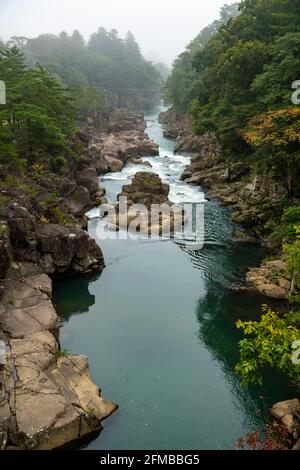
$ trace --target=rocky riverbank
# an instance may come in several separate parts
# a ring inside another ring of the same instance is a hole
[[[260,243],[265,245],[273,254],[277,254],[276,259],[264,261],[260,267],[248,269],[243,290],[259,293],[272,299],[289,301],[292,292],[294,288],[293,281],[287,270],[286,257],[282,253],[280,245],[273,244],[267,235],[266,226],[275,216],[282,213],[282,203],[288,196],[288,187],[283,183],[275,183],[268,176],[261,174],[256,174],[251,167],[240,162],[229,164],[223,157],[214,135],[208,134],[201,136],[194,136],[192,130],[192,123],[190,117],[177,120],[171,109],[160,115],[160,121],[165,127],[165,136],[176,139],[175,153],[185,153],[191,156],[191,163],[186,168],[181,177],[184,182],[201,186],[206,192],[206,197],[218,200],[223,205],[230,208],[233,221],[237,224],[232,236],[232,242],[247,244]],[[291,441],[294,450],[299,450],[300,446],[299,424],[300,420],[300,403],[298,399],[276,403],[271,410],[271,416],[284,426]]]
[[[191,155],[191,162],[186,168],[181,177],[184,182],[201,186],[206,192],[206,197],[218,200],[220,204],[230,209],[233,221],[237,224],[232,237],[232,242],[248,244],[259,243],[264,245],[271,250],[280,249],[271,243],[266,234],[266,225],[277,215],[281,213],[283,200],[288,196],[288,189],[284,183],[274,183],[267,175],[256,175],[251,167],[240,162],[229,164],[223,157],[214,135],[208,134],[201,136],[195,136],[192,131],[192,123],[189,117],[178,120],[170,110],[160,115],[160,120],[165,128],[165,135],[176,139],[175,153],[185,153]],[[250,270],[246,277],[246,286],[251,290],[255,290],[268,297],[287,300],[291,289],[291,280],[286,273],[284,256],[280,255],[280,259],[264,264],[259,268]]]
[[[157,144],[149,138],[145,132],[146,126],[143,114],[137,113],[128,114],[127,110],[120,110],[111,115],[106,129],[106,133],[91,132],[89,148],[89,154],[94,163],[98,174],[103,174],[109,172],[116,172],[121,170],[129,160],[134,160],[144,156],[155,156],[159,154],[159,149]]]
[[[94,271],[101,271],[104,267],[104,258],[100,248],[84,229],[86,225],[85,213],[95,205],[105,203],[105,190],[99,186],[98,175],[122,168],[129,159],[151,154],[156,155],[159,148],[146,136],[144,118],[142,114],[120,110],[106,116],[90,117],[74,137],[73,147],[82,149],[82,157],[67,161],[62,157],[54,158],[44,156],[39,163],[33,164],[30,172],[23,173],[17,169],[0,168],[0,362],[0,449],[53,449],[76,443],[81,440],[101,431],[101,422],[116,409],[117,405],[100,397],[100,389],[93,383],[89,374],[87,357],[73,356],[60,350],[59,339],[60,322],[51,300],[52,283],[50,278],[82,275]]]
[[[51,301],[52,284],[50,279],[36,264],[15,262],[8,272],[5,284],[5,289],[0,308],[0,330],[2,350],[5,357],[0,368],[1,385],[0,394],[0,449],[27,449],[44,450],[57,448],[77,443],[82,439],[99,433],[102,428],[100,423],[116,409],[115,404],[100,397],[100,389],[93,383],[89,374],[87,357],[73,356],[60,350],[59,343],[59,319]]]

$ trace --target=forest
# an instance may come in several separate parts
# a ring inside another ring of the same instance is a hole
[[[51,158],[57,157],[62,153],[70,153],[68,140],[74,132],[75,125],[80,119],[84,120],[89,113],[97,112],[111,106],[121,106],[131,100],[137,106],[146,106],[149,100],[157,99],[162,83],[162,76],[152,64],[144,59],[132,33],[128,32],[125,40],[121,39],[116,30],[107,31],[100,27],[96,33],[92,34],[87,44],[77,29],[70,36],[64,32],[59,35],[41,35],[33,40],[22,37],[13,37],[5,44],[0,42],[0,74],[7,87],[7,106],[2,106],[0,112],[1,121],[6,124],[0,127],[0,161],[13,165],[20,164],[31,157],[37,158],[41,152],[51,153]]]

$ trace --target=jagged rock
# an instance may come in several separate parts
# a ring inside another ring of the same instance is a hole
[[[132,113],[124,110],[120,110],[111,115],[107,130],[107,134],[95,135],[89,145],[89,154],[93,161],[98,174],[120,171],[130,159],[137,159],[142,156],[154,156],[159,154],[159,149],[157,144],[149,138],[145,131],[146,123],[142,114]]]
[[[101,156],[107,164],[109,171],[115,172],[116,171],[120,171],[128,160],[142,156],[158,155],[159,152],[157,144],[150,140],[146,133],[141,134],[135,131],[130,131],[117,134],[110,134],[104,138],[102,140],[100,151]]]
[[[13,252],[11,244],[10,239],[9,229],[6,223],[2,222],[4,223],[0,223],[0,279],[4,278],[6,275],[6,273],[12,262],[13,258]]]
[[[180,229],[186,219],[185,214],[181,207],[172,204],[168,197],[170,188],[168,184],[164,184],[158,175],[154,173],[144,172],[137,172],[130,185],[123,186],[122,192],[118,196],[119,203],[113,216],[109,216],[111,231],[115,227],[137,231],[149,235],[158,235],[172,233],[176,230]],[[160,205],[160,209],[154,216],[153,207],[154,204],[157,209]]]
[[[72,191],[68,193],[64,199],[64,205],[68,211],[76,217],[81,217],[89,210],[93,207],[93,205],[89,191],[86,187],[82,186],[77,186]]]
[[[124,166],[124,165],[123,161],[109,156],[105,156],[105,160],[108,172],[118,172],[122,170]]]
[[[100,432],[102,420],[109,416],[118,406],[101,398],[99,388],[92,382],[88,369],[87,357],[65,355],[60,353],[57,341],[51,331],[58,328],[59,320],[51,302],[51,281],[45,274],[39,274],[23,278],[22,274],[30,268],[20,268],[19,277],[10,281],[5,290],[6,295],[1,305],[0,316],[1,329],[6,332],[6,341],[7,350],[5,364],[0,370],[0,378],[2,385],[0,389],[0,447],[4,449],[10,447],[21,449],[48,450],[59,448]],[[23,321],[11,321],[12,310],[22,310]],[[51,309],[51,322],[48,313],[45,317],[45,301]]]
[[[82,170],[76,173],[76,180],[78,184],[79,185],[84,187],[87,188],[90,194],[93,194],[97,192],[99,185],[97,172],[95,167],[90,167]]]
[[[92,270],[98,270],[104,268],[104,261],[102,252],[94,240],[90,238],[86,232],[79,228],[70,229],[59,225],[51,224],[45,224],[41,225],[37,225],[35,233],[36,233],[39,255],[39,262],[44,271],[48,274],[70,274],[88,272]]]
[[[10,240],[14,253],[14,259],[22,261],[26,261],[35,262],[37,258],[36,247],[37,244],[35,234],[35,221],[26,208],[19,206],[16,202],[10,206],[7,221],[10,234]]]
[[[124,185],[121,193],[119,194],[118,199],[121,197],[127,197],[129,205],[141,203],[150,209],[151,205],[154,204],[170,203],[168,197],[170,189],[169,184],[164,184],[158,175],[154,173],[146,172],[139,172],[135,174],[130,185]]]
[[[143,114],[141,113],[130,111],[128,109],[122,108],[111,113],[109,117],[108,130],[111,133],[128,131],[133,130],[139,130],[140,132],[144,132],[146,125]]]

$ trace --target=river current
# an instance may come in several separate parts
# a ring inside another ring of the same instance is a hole
[[[119,410],[104,422],[104,429],[99,437],[85,447],[91,449],[142,449],[146,450],[233,449],[238,438],[250,431],[261,427],[266,418],[266,408],[278,400],[292,398],[293,392],[279,375],[266,371],[264,387],[242,388],[234,371],[234,366],[238,360],[238,341],[242,338],[234,326],[237,319],[255,319],[266,300],[261,297],[234,292],[229,288],[239,283],[248,267],[258,265],[263,255],[262,250],[254,246],[239,246],[229,241],[233,226],[228,212],[213,201],[206,201],[205,206],[205,237],[217,242],[198,251],[190,251],[177,245],[171,240],[98,240],[104,254],[106,266],[102,274],[56,282],[54,288],[54,301],[63,322],[61,333],[61,346],[73,353],[88,355],[92,379],[101,386],[103,396],[119,404]],[[108,198],[114,202],[123,185],[128,183],[137,171],[153,171],[170,185],[170,200],[176,203],[205,201],[204,194],[200,188],[180,181],[180,176],[190,159],[185,156],[173,155],[174,141],[165,138],[157,117],[162,108],[156,108],[146,116],[148,134],[160,145],[160,157],[143,158],[151,163],[153,169],[140,165],[128,165],[121,172],[105,175],[101,180],[107,191]],[[105,223],[94,209],[90,214],[89,233],[97,238]]]

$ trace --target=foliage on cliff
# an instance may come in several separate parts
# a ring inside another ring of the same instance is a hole
[[[237,327],[243,331],[246,338],[240,341],[240,361],[236,367],[236,371],[240,375],[243,385],[256,384],[262,384],[263,376],[263,371],[265,367],[276,368],[289,376],[296,384],[300,384],[300,299],[299,295],[300,287],[300,225],[295,225],[292,229],[288,222],[299,217],[299,206],[285,210],[283,218],[288,229],[286,232],[290,241],[284,245],[284,249],[286,256],[287,270],[292,279],[290,295],[291,311],[283,317],[266,306],[263,307],[263,314],[259,322],[247,322],[237,321]]]
[[[202,31],[199,35],[176,60],[171,75],[166,84],[166,99],[177,114],[192,113],[195,134],[215,133],[225,158],[229,161],[245,161],[256,174],[267,174],[273,181],[285,186],[288,197],[280,202],[277,213],[269,223],[274,235],[279,238],[278,247],[283,240],[283,249],[292,283],[290,295],[292,312],[284,318],[267,308],[259,322],[239,322],[238,326],[247,337],[240,342],[241,360],[237,367],[243,383],[261,383],[263,370],[266,366],[278,368],[300,383],[300,369],[291,362],[293,341],[300,339],[299,325],[300,253],[299,237],[300,215],[298,202],[300,194],[300,109],[299,104],[300,36],[299,30],[300,14],[300,0],[242,0],[238,6],[238,14],[233,8],[225,18]]]
[[[201,79],[194,65],[194,59],[195,55],[199,50],[203,50],[209,41],[218,31],[221,25],[227,22],[230,17],[238,15],[238,3],[230,5],[225,5],[221,10],[220,15],[220,19],[215,21],[210,25],[204,28],[194,40],[187,46],[185,51],[176,58],[173,65],[172,71],[165,85],[165,97],[166,103],[173,106],[176,113],[181,114],[188,111],[192,100],[197,98],[200,85]]]
[[[239,5],[239,14],[217,28],[217,32],[212,29],[202,44],[196,41],[176,61],[172,74],[167,83],[167,98],[177,112],[191,109],[196,133],[201,134],[210,131],[215,132],[222,147],[224,155],[229,159],[249,161],[275,176],[287,181],[291,194],[298,196],[300,191],[300,145],[297,128],[300,124],[299,109],[292,101],[293,90],[292,85],[299,77],[300,35],[299,31],[300,11],[300,0],[242,0]],[[190,80],[183,79],[189,73]]]

